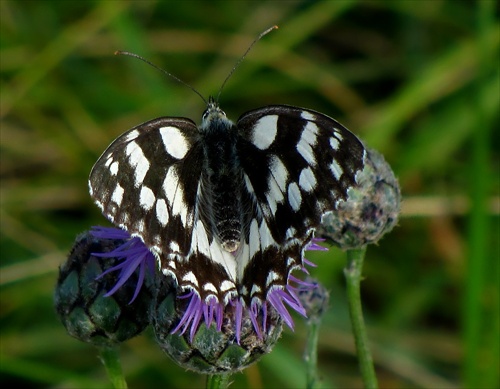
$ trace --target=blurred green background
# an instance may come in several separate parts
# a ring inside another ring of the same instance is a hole
[[[52,298],[57,272],[77,234],[93,225],[108,225],[88,195],[87,178],[94,161],[115,137],[138,123],[160,116],[187,116],[199,123],[205,104],[192,91],[137,60],[112,55],[116,49],[137,52],[192,85],[205,96],[216,94],[224,78],[257,34],[275,23],[280,27],[258,43],[227,84],[221,96],[221,106],[233,121],[245,111],[268,104],[291,104],[310,108],[335,117],[385,156],[399,178],[404,197],[400,224],[376,246],[368,247],[362,287],[363,303],[381,388],[493,388],[499,386],[499,86],[499,19],[495,1],[271,1],[267,2],[225,1],[0,1],[1,110],[1,266],[0,331],[1,341],[1,387],[101,388],[110,386],[94,348],[69,337],[55,315]],[[353,388],[361,386],[347,310],[343,273],[345,253],[333,247],[327,254],[309,255],[320,267],[313,272],[331,292],[330,308],[324,319],[319,344],[319,365],[324,387]],[[151,331],[121,347],[122,365],[131,388],[188,388],[204,386],[204,378],[177,367],[155,344]],[[297,315],[295,333],[287,329],[273,352],[234,378],[233,388],[305,387],[305,369],[302,359],[306,327]]]

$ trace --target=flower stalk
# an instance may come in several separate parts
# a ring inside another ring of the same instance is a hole
[[[207,375],[206,388],[209,389],[226,389],[229,387],[230,381],[229,382],[231,374],[214,374],[210,375]]]
[[[321,284],[308,276],[304,282],[305,288],[300,291],[298,295],[303,306],[305,307],[307,315],[306,321],[307,325],[307,337],[304,355],[304,359],[306,363],[306,389],[312,389],[318,386],[319,379],[317,369],[317,354],[319,335],[319,331],[322,317],[328,306],[329,298],[329,293]]]
[[[106,370],[108,377],[112,384],[114,389],[127,389],[127,384],[124,377],[119,358],[119,353],[117,347],[99,347],[100,354],[100,358]]]
[[[308,324],[307,342],[305,352],[305,358],[307,367],[306,386],[307,389],[314,389],[318,381],[317,368],[317,350],[319,331],[320,325],[320,321],[313,321]]]
[[[348,301],[351,321],[360,368],[365,388],[372,389],[378,388],[377,378],[376,378],[373,361],[369,347],[365,324],[363,317],[360,292],[360,284],[362,277],[362,269],[367,246],[360,248],[347,250],[347,266],[344,270],[347,283],[347,287]]]

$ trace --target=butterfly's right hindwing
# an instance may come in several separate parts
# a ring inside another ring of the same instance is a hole
[[[197,127],[191,120],[180,118],[159,118],[140,125],[118,137],[107,149],[95,164],[90,175],[89,184],[91,196],[107,218],[115,224],[126,230],[132,235],[141,237],[145,244],[158,253],[178,253],[185,256],[190,248],[197,188],[202,166],[202,151]]]

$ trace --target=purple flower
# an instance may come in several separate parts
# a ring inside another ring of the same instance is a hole
[[[236,341],[240,345],[241,329],[244,317],[248,317],[258,338],[263,339],[268,327],[267,319],[269,309],[274,309],[286,324],[293,330],[294,323],[289,311],[290,308],[306,318],[306,310],[299,298],[299,294],[316,288],[318,284],[304,281],[290,274],[285,288],[272,290],[264,303],[252,302],[249,307],[242,299],[237,297],[232,299],[226,304],[219,301],[214,296],[207,301],[202,301],[196,293],[192,291],[178,295],[177,299],[186,300],[185,309],[178,323],[171,332],[182,335],[188,331],[191,341],[200,325],[203,321],[208,329],[214,322],[217,330],[221,332],[225,314],[231,314],[234,320]],[[156,261],[154,256],[138,237],[132,237],[125,231],[116,228],[94,227],[92,233],[95,237],[103,239],[117,239],[124,240],[124,243],[114,250],[108,253],[92,253],[97,256],[123,258],[122,262],[104,272],[101,276],[114,271],[120,271],[117,283],[105,296],[113,295],[139,267],[139,279],[132,302],[138,294],[143,282],[146,269],[152,270]],[[318,244],[323,239],[313,239],[305,250],[328,250]],[[310,266],[317,266],[303,257],[303,264]],[[306,267],[300,268],[305,274],[309,274]]]
[[[106,297],[115,293],[130,277],[139,268],[139,273],[138,280],[134,294],[130,302],[131,303],[135,300],[143,284],[147,270],[153,273],[156,261],[153,254],[149,251],[140,238],[136,237],[132,238],[127,232],[121,229],[96,226],[92,227],[91,234],[95,237],[100,239],[119,240],[124,240],[124,243],[112,251],[105,253],[91,253],[95,256],[105,258],[113,258],[124,259],[119,264],[110,268],[102,273],[98,278],[100,278],[111,272],[120,270],[117,282],[112,289],[105,294]]]

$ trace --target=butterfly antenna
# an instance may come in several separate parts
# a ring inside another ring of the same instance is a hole
[[[275,25],[271,27],[262,32],[250,45],[245,52],[239,59],[233,67],[232,69],[222,84],[217,95],[217,97],[216,101],[218,102],[222,91],[227,82],[234,72],[245,58],[250,51],[257,42],[263,37],[272,31],[279,28]]]
[[[114,55],[124,55],[136,58],[142,61],[168,76],[187,87],[197,94],[205,103],[206,104],[208,104],[207,100],[193,87],[182,80],[176,76],[163,69],[141,56],[137,54],[125,51],[115,51]]]

